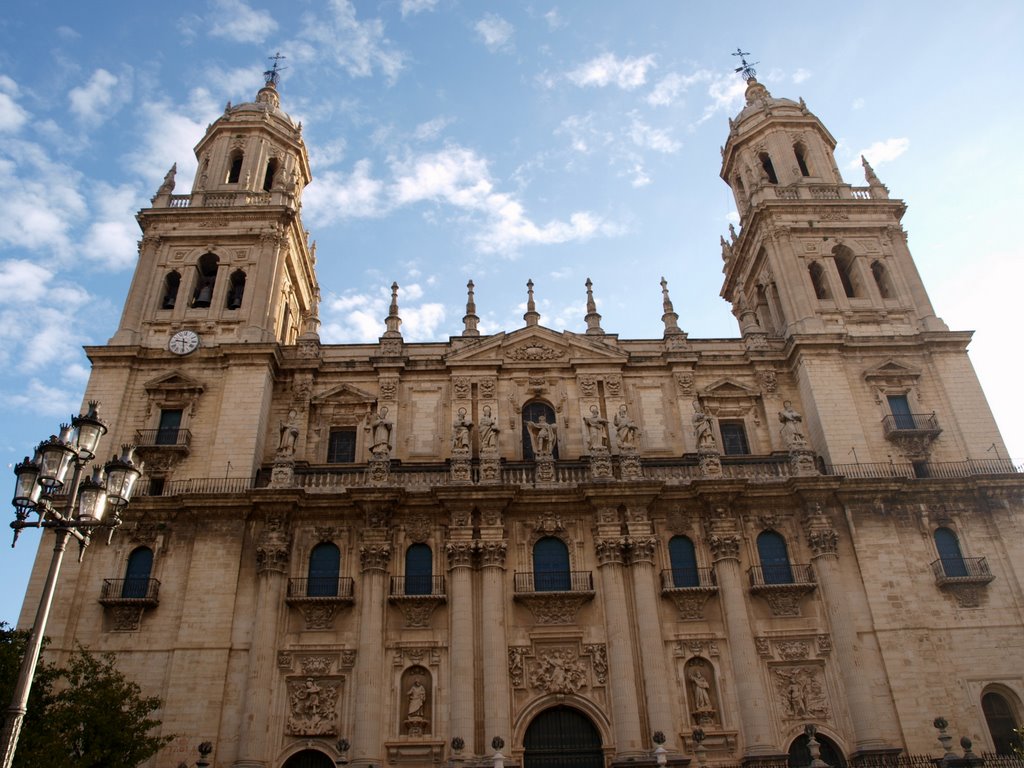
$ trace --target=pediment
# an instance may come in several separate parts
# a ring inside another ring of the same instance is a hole
[[[542,326],[532,326],[507,333],[503,332],[483,339],[477,343],[463,347],[451,353],[446,359],[449,364],[486,363],[492,365],[513,365],[517,364],[542,365],[572,364],[582,362],[609,362],[619,365],[629,360],[627,354],[595,338],[567,331],[557,332]]]
[[[865,371],[863,375],[866,380],[883,380],[883,381],[912,379],[915,380],[920,377],[921,373],[920,369],[912,367],[898,361],[890,359],[880,365]]]
[[[748,387],[732,379],[725,378],[720,379],[705,387],[704,394],[707,397],[722,398],[737,398],[756,397],[760,395],[759,391]]]
[[[372,403],[377,399],[376,395],[347,384],[340,384],[310,399],[312,405],[324,405],[366,403]]]
[[[180,372],[172,371],[155,378],[145,383],[143,388],[151,395],[158,393],[192,393],[196,395],[201,394],[206,387],[197,380]]]

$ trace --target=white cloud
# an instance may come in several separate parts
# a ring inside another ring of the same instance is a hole
[[[652,180],[650,176],[646,172],[645,168],[642,164],[638,163],[630,170],[633,176],[631,184],[634,188],[641,188],[650,184]]]
[[[0,262],[0,304],[14,304],[37,301],[43,298],[46,293],[47,287],[53,276],[52,271],[34,262],[14,259],[8,261]]]
[[[227,97],[234,100],[240,98],[246,101],[252,100],[264,83],[263,68],[256,66],[243,67],[227,70],[214,66],[206,70],[202,80],[222,96]]]
[[[349,294],[330,298],[322,307],[326,320],[321,330],[321,338],[327,343],[375,342],[385,331],[385,318],[388,314],[391,296],[389,285],[382,285],[376,294]],[[446,317],[444,305],[435,302],[415,303],[424,296],[423,288],[416,283],[399,288],[399,314],[402,320],[401,330],[404,339],[411,342],[433,340]]]
[[[82,36],[76,30],[68,26],[63,25],[57,27],[56,30],[57,36],[64,40],[71,41],[79,39]]]
[[[325,224],[350,218],[363,218],[381,215],[386,212],[381,198],[385,184],[371,176],[371,162],[367,159],[361,159],[356,164],[351,174],[332,171],[319,175],[304,191],[304,207],[312,223]]]
[[[631,139],[637,146],[668,154],[676,153],[682,146],[681,142],[673,139],[667,131],[651,127],[643,122],[634,113],[632,123],[629,133]]]
[[[802,68],[798,68],[792,75],[792,79],[795,84],[799,84],[804,82],[811,77],[811,72],[807,70]]]
[[[514,28],[512,24],[497,14],[489,13],[475,23],[474,28],[483,42],[492,52],[502,50],[509,46],[510,41],[514,32]]]
[[[731,73],[716,76],[711,82],[708,89],[708,95],[711,99],[710,103],[706,105],[703,113],[697,124],[703,123],[721,111],[734,113],[743,100],[746,87],[745,81]]]
[[[385,36],[383,22],[379,19],[358,20],[356,16],[356,10],[351,0],[330,0],[328,14],[324,17],[308,14],[304,15],[299,38],[285,46],[298,61],[315,62],[319,57],[331,58],[352,77],[369,77],[377,70],[381,71],[390,82],[394,82],[404,65],[404,56]]]
[[[139,110],[141,120],[140,141],[137,148],[126,156],[129,167],[140,175],[151,185],[154,192],[171,165],[177,163],[179,180],[190,180],[195,176],[196,164],[193,148],[198,137],[204,134],[206,125],[216,118],[219,109],[205,91],[198,89],[192,93],[190,104],[186,106],[174,104],[168,101],[157,101],[144,103]]]
[[[625,90],[632,90],[645,84],[648,70],[654,66],[654,55],[619,59],[613,54],[607,53],[588,61],[566,74],[569,80],[580,87],[604,87],[612,83]]]
[[[343,137],[338,137],[326,143],[313,145],[309,147],[311,165],[319,171],[335,165],[344,158],[347,148],[347,140]]]
[[[57,417],[65,417],[69,412],[74,413],[78,412],[81,402],[81,391],[79,387],[66,389],[46,384],[33,377],[29,382],[25,391],[11,393],[5,396],[8,405],[40,416]]]
[[[415,128],[413,135],[417,141],[428,141],[436,139],[447,126],[454,122],[453,119],[445,117],[438,117],[420,124]]]
[[[566,22],[561,18],[557,8],[552,8],[543,15],[544,18],[548,25],[549,29],[554,30],[562,27],[566,25]]]
[[[865,106],[866,102],[863,97],[857,97],[851,104],[851,109],[856,110],[860,110]]]
[[[112,269],[124,269],[132,267],[136,261],[138,230],[133,214],[142,206],[137,189],[128,185],[114,187],[100,182],[93,189],[89,199],[98,201],[98,210],[83,239],[82,252],[88,258]]]
[[[213,12],[209,20],[211,24],[210,36],[225,38],[239,43],[261,43],[279,27],[269,11],[253,9],[242,0],[213,0]]]
[[[131,97],[131,83],[127,77],[120,78],[102,68],[95,71],[85,85],[74,88],[69,92],[70,110],[82,121],[91,125],[98,125],[111,116]]]
[[[906,152],[909,147],[909,139],[905,137],[899,137],[876,142],[857,153],[847,166],[851,169],[859,169],[861,165],[860,157],[864,156],[872,166],[876,168],[899,157]]]
[[[5,133],[15,133],[25,124],[29,117],[29,113],[16,103],[13,97],[7,93],[0,92],[0,132]]]
[[[647,103],[652,106],[667,106],[675,102],[678,95],[697,82],[711,80],[712,74],[706,70],[699,70],[693,74],[684,76],[674,72],[668,74],[658,82],[646,98]]]
[[[436,7],[438,0],[401,0],[401,14],[403,18],[407,16],[425,12],[433,11]]]

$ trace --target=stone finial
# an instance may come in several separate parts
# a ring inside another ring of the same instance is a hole
[[[865,175],[866,180],[870,189],[872,198],[888,199],[889,190],[880,180],[865,156],[861,154],[861,160]]]
[[[737,233],[734,226],[731,221],[728,226],[729,231],[732,245],[733,243],[734,245],[738,238]]]
[[[674,312],[674,308],[669,295],[667,280],[662,276],[660,283],[663,297],[663,312],[662,319],[664,326],[664,336],[679,335],[682,332],[678,325],[678,314]]]
[[[177,169],[176,167],[176,163],[174,163],[165,176],[163,181],[158,191],[158,194],[169,194],[173,192],[175,185],[175,178]]]
[[[476,307],[474,297],[474,283],[470,279],[467,284],[467,296],[466,313],[463,319],[464,327],[463,336],[472,337],[476,337],[480,335],[478,328],[479,317],[476,313]]]
[[[402,322],[399,316],[398,295],[399,286],[397,282],[393,282],[391,288],[392,293],[388,316],[385,320],[387,329],[383,336],[387,338],[402,337],[399,328]]]
[[[733,254],[732,245],[725,240],[724,236],[720,236],[720,241],[723,261],[727,263],[731,260]]]
[[[597,313],[595,301],[593,295],[593,284],[589,277],[588,277],[585,283],[587,294],[587,312],[585,319],[587,326],[586,335],[596,335],[605,334],[600,325],[601,315]]]
[[[534,298],[534,284],[531,278],[527,283],[528,295],[527,310],[523,317],[527,326],[535,326],[539,324],[540,315],[536,310],[536,306]]]

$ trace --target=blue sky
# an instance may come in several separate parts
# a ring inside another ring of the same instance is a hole
[[[718,294],[721,284],[719,237],[736,218],[731,194],[717,174],[729,116],[738,112],[743,94],[730,52],[743,45],[773,95],[804,99],[840,142],[836,159],[848,183],[864,184],[857,157],[865,152],[894,197],[906,199],[910,246],[939,315],[953,328],[977,331],[971,354],[1013,456],[1024,457],[1024,412],[1020,408],[1016,288],[1024,282],[1024,253],[1010,226],[1021,213],[1019,133],[1024,117],[1012,56],[1024,35],[1020,3],[909,2],[724,4],[680,2],[489,2],[406,0],[269,3],[253,0],[76,3],[39,1],[14,5],[0,19],[0,358],[3,462],[11,466],[78,408],[89,370],[81,345],[105,343],[115,330],[136,255],[135,211],[147,204],[171,164],[178,163],[178,192],[189,189],[196,164],[191,149],[227,103],[253,99],[272,53],[287,55],[280,90],[284,109],[303,122],[315,179],[304,197],[303,220],[317,242],[323,340],[328,343],[374,339],[382,333],[391,281],[400,283],[402,328],[407,340],[434,340],[461,333],[466,281],[473,278],[484,333],[522,326],[526,280],[532,277],[544,326],[583,330],[586,278],[592,279],[604,330],[626,337],[661,336],[660,277],[666,276],[681,326],[693,337],[736,337],[737,323]],[[0,561],[7,588],[0,597],[0,620],[15,620],[38,536],[28,535]],[[5,499],[14,485],[9,471],[0,486]]]

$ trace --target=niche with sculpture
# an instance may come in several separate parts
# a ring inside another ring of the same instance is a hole
[[[715,672],[712,664],[707,660],[701,657],[693,657],[684,665],[684,674],[690,715],[694,724],[702,727],[713,726],[720,722]]]
[[[417,665],[408,668],[402,673],[400,688],[401,735],[416,738],[431,734],[432,706],[432,680],[431,673],[425,667]]]

